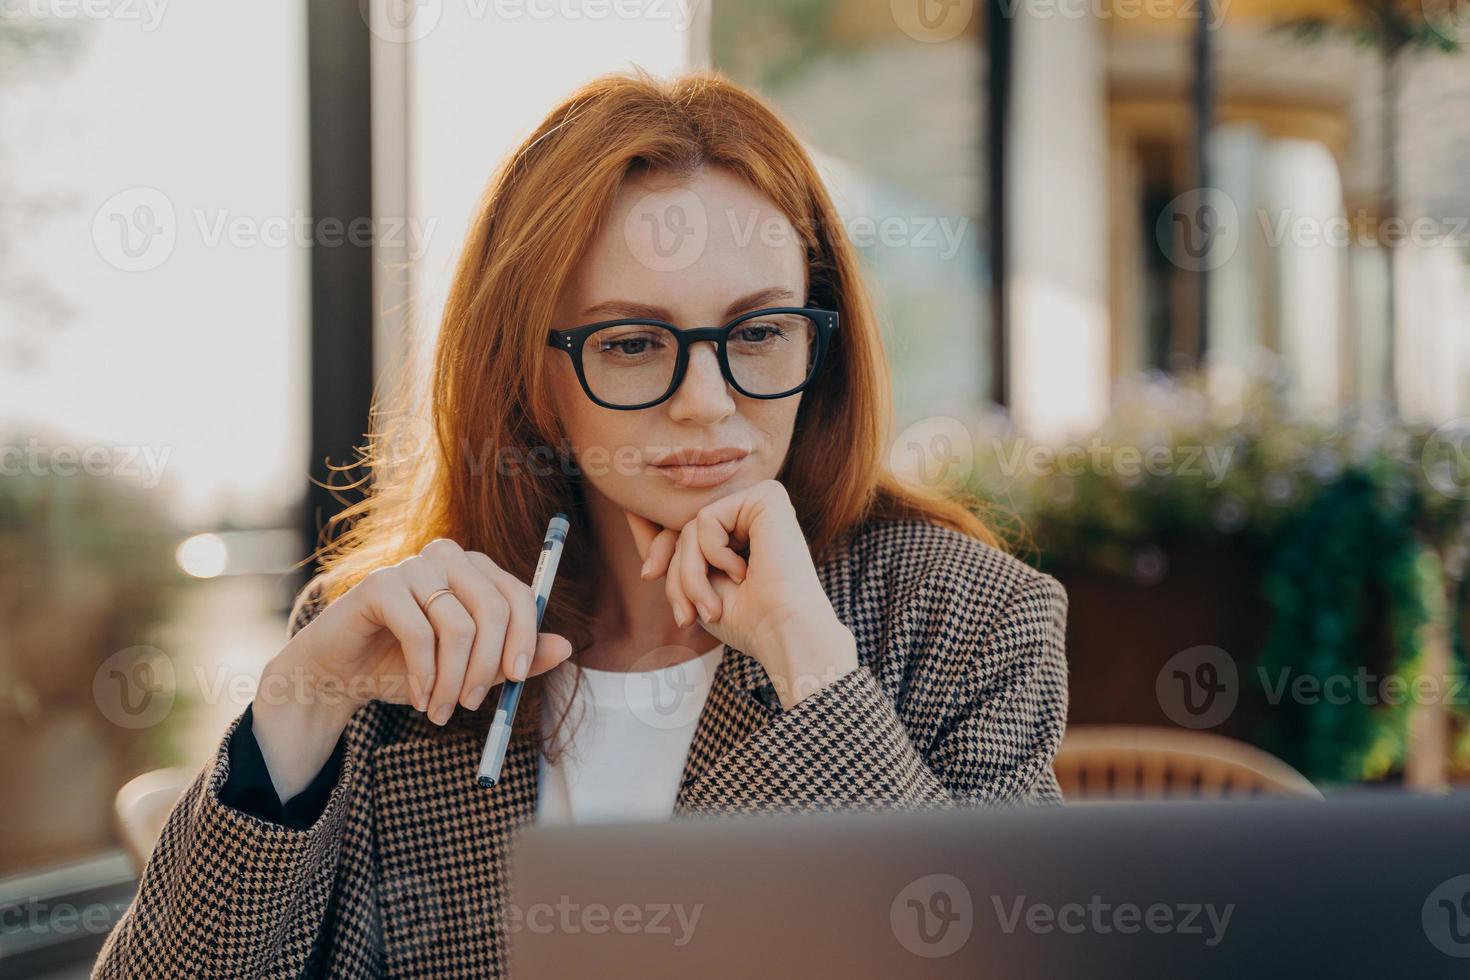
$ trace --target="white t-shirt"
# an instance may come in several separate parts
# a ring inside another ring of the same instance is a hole
[[[555,763],[539,759],[537,823],[577,823],[668,819],[672,814],[690,744],[724,648],[722,644],[694,659],[658,670],[622,672],[587,669],[567,661],[550,671],[541,719],[542,731],[549,734],[571,692],[577,671],[582,680],[557,742],[566,748]]]

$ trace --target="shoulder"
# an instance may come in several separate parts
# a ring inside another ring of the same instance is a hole
[[[1065,703],[1067,595],[1056,579],[969,535],[921,519],[873,521],[856,529],[822,566],[822,579],[837,614],[855,635],[860,661],[867,664],[901,711],[922,712],[931,698],[944,705],[1008,697],[994,693],[1015,687],[1034,688],[1047,703]]]
[[[969,535],[921,519],[875,521],[857,529],[823,567],[823,579],[838,615],[853,632],[861,662],[868,667],[920,744],[929,744],[958,712],[975,711],[1028,745],[1037,731],[1048,731],[1053,749],[1065,724],[1068,683],[1066,640],[1067,595],[1058,580]]]
[[[866,610],[880,609],[889,616],[914,611],[945,615],[951,626],[960,625],[983,629],[1017,606],[1065,619],[1067,597],[1061,583],[1011,555],[962,532],[922,519],[870,521],[854,530],[824,565],[824,575]]]

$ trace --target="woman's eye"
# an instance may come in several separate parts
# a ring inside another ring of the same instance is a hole
[[[647,353],[657,345],[656,339],[645,335],[632,335],[618,338],[610,338],[599,344],[599,351],[613,353],[625,356],[639,356]]]
[[[770,340],[783,335],[779,327],[771,325],[742,326],[737,332],[736,340],[746,343],[758,343]]]

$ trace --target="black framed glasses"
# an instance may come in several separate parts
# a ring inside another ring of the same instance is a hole
[[[719,327],[682,329],[663,321],[636,318],[616,319],[548,333],[548,344],[569,354],[583,389],[596,404],[609,409],[634,410],[656,406],[672,396],[685,376],[692,343],[713,342],[723,377],[738,393],[756,399],[776,399],[796,394],[810,383],[839,324],[838,312],[810,307],[774,307],[747,312]]]

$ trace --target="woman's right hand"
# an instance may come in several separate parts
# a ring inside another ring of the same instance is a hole
[[[254,732],[282,802],[302,791],[325,763],[352,714],[369,700],[413,705],[441,726],[449,719],[456,703],[474,711],[493,687],[506,679],[521,680],[553,668],[571,656],[571,643],[560,635],[536,632],[532,590],[481,552],[466,551],[449,538],[430,541],[419,554],[371,573],[301,628],[265,669],[253,708]],[[450,592],[423,609],[426,599],[446,587]]]

